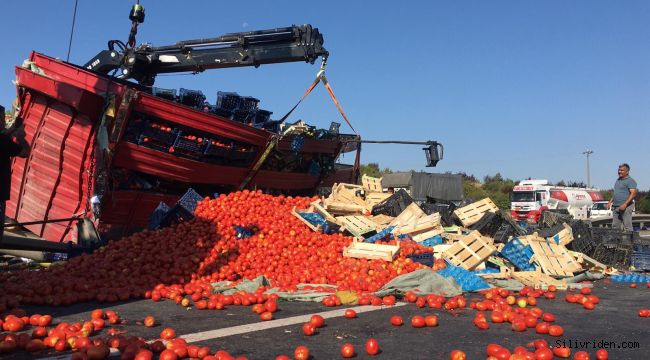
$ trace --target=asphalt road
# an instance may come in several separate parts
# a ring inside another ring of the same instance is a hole
[[[391,307],[372,307],[372,311],[360,312],[356,319],[346,319],[343,315],[345,307],[328,308],[316,303],[281,302],[272,322],[263,322],[248,307],[231,306],[222,311],[186,309],[170,301],[154,302],[145,300],[120,303],[108,306],[95,303],[87,303],[58,308],[34,307],[25,308],[30,313],[53,314],[56,323],[62,321],[75,322],[90,319],[90,311],[96,308],[116,310],[128,323],[114,327],[126,331],[125,335],[136,335],[151,339],[157,338],[164,327],[173,327],[179,335],[196,340],[195,344],[209,347],[214,351],[223,349],[235,356],[243,355],[250,359],[273,359],[280,354],[292,355],[296,346],[305,345],[309,347],[313,359],[341,359],[340,348],[345,341],[353,344],[357,353],[356,359],[447,359],[451,350],[460,349],[466,352],[468,359],[484,359],[486,345],[493,342],[511,349],[542,337],[552,344],[563,341],[568,345],[578,342],[589,342],[586,349],[573,348],[572,352],[586,350],[594,357],[600,341],[606,342],[614,348],[609,348],[610,359],[650,359],[650,318],[639,318],[638,309],[650,307],[650,289],[643,283],[633,290],[628,284],[612,283],[605,280],[596,283],[592,292],[601,299],[595,310],[590,311],[564,301],[564,292],[559,292],[555,300],[540,299],[537,306],[557,316],[556,323],[564,327],[565,333],[559,338],[536,334],[533,329],[518,333],[511,330],[509,324],[490,324],[490,330],[480,330],[471,323],[476,311],[469,309],[456,315],[427,308],[419,309],[413,304]],[[316,335],[309,337],[302,334],[302,324],[309,315],[322,312],[337,316],[326,319],[326,326],[320,329]],[[411,315],[439,315],[439,327],[414,329],[410,324]],[[370,356],[365,354],[364,343],[370,337],[377,339],[381,349],[380,355]],[[136,323],[147,315],[155,316],[159,324],[151,329]],[[397,327],[390,325],[389,317],[400,314],[405,320],[405,325]],[[1,357],[11,360],[29,358],[24,351]],[[59,355],[42,353],[34,358],[44,358]],[[469,300],[480,298],[477,294],[466,294]],[[632,350],[621,346],[636,346]],[[100,333],[106,337],[106,329]]]

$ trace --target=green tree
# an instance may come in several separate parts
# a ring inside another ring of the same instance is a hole
[[[385,169],[381,170],[378,163],[369,163],[367,164],[362,164],[360,167],[360,172],[362,175],[366,175],[372,177],[377,177],[377,178],[381,177],[385,174],[389,174],[393,172],[392,170],[388,168],[383,168]]]

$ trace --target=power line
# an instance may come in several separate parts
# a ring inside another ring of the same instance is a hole
[[[71,30],[69,41],[68,51],[67,55],[66,62],[69,62],[69,60],[71,49],[72,42],[74,31],[75,24],[76,20],[76,14],[77,10],[78,0],[75,0],[75,3],[73,15]]]

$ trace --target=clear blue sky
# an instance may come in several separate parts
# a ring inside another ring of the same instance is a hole
[[[216,36],[231,32],[248,31],[310,23],[322,31],[330,56],[327,75],[352,124],[366,140],[437,140],[445,144],[445,159],[435,168],[424,168],[424,155],[418,146],[394,145],[364,145],[361,160],[396,170],[461,171],[481,177],[498,172],[511,179],[540,178],[586,181],[586,157],[581,152],[591,148],[591,184],[609,189],[615,180],[617,163],[628,162],[641,190],[650,190],[650,1],[642,1],[372,1],[195,1],[141,0],[146,10],[146,21],[140,27],[136,42],[166,45],[182,40]],[[4,49],[0,61],[0,104],[9,105],[14,96],[13,69],[33,50],[66,59],[74,0],[36,1],[2,1],[0,8],[4,15],[0,25]],[[300,97],[318,70],[318,65],[291,63],[250,68],[215,70],[194,76],[160,76],[156,84],[161,87],[201,89],[214,103],[217,91],[232,91],[262,99],[261,107],[274,112],[273,118],[280,118]],[[100,1],[80,0],[70,61],[81,65],[105,47],[108,39],[126,40],[130,26],[128,14],[133,1]],[[327,127],[331,121],[343,122],[321,86],[306,101],[289,121],[303,120],[320,127]]]

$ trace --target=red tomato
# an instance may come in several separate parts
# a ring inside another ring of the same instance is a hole
[[[553,350],[553,354],[558,357],[563,358],[569,358],[571,353],[571,350],[567,347],[554,347]]]
[[[438,325],[438,317],[434,315],[429,315],[424,318],[426,326],[429,327],[434,327]]]
[[[503,348],[501,345],[493,343],[491,343],[487,345],[486,350],[486,354],[489,356],[496,356],[499,351]]]
[[[586,287],[582,287],[584,288],[581,288],[580,293],[584,295],[587,295],[591,294],[591,288]]]
[[[303,324],[302,331],[303,329],[303,334],[307,336],[311,336],[315,334],[316,333],[316,329],[314,325],[308,322],[308,323]]]
[[[297,360],[308,360],[309,358],[310,352],[308,347],[304,346],[300,346],[296,347],[294,351],[294,359]]]
[[[314,314],[316,315],[312,315],[310,319],[310,323],[315,326],[313,327],[319,328],[323,327],[325,323],[324,318],[320,315]]]
[[[535,328],[537,334],[548,334],[549,332],[549,324],[545,322],[540,322],[542,323],[538,323]]]
[[[176,333],[174,329],[170,328],[166,328],[161,332],[160,337],[161,339],[166,340],[170,340],[175,338],[176,337]]]
[[[266,311],[260,314],[260,316],[261,320],[266,321],[272,320],[273,318],[273,314],[271,312],[267,311]]]
[[[265,309],[269,312],[273,313],[277,311],[277,302],[272,300],[269,300],[264,303],[264,305]]]
[[[416,315],[411,318],[411,323],[414,328],[420,328],[425,327],[426,323],[425,324],[425,320],[422,316]]]
[[[390,323],[394,326],[402,326],[404,322],[403,323],[403,318],[400,316],[395,315],[390,318]]]
[[[535,352],[536,360],[552,360],[554,355],[553,354],[553,353],[549,348],[545,347],[543,348],[538,348]]]
[[[353,345],[349,343],[346,343],[342,345],[341,350],[341,354],[343,358],[351,358],[355,356],[355,351]]]
[[[344,316],[349,319],[356,318],[357,316],[357,314],[355,310],[351,309],[346,309],[344,313]]]
[[[152,327],[154,326],[156,322],[154,317],[152,316],[146,316],[143,321],[144,326],[147,327]]]
[[[575,353],[573,359],[576,360],[589,360],[590,358],[589,353],[585,351],[579,351]]]
[[[177,360],[178,358],[177,354],[172,350],[167,349],[160,353],[159,358],[161,360]]]
[[[563,333],[563,329],[561,326],[557,325],[552,325],[550,326],[549,327],[549,335],[557,337],[561,336]]]
[[[466,355],[463,351],[456,349],[450,353],[450,360],[466,360]]]
[[[650,317],[650,309],[641,309],[640,311],[639,309],[638,315],[641,317]]]
[[[605,349],[600,349],[596,351],[596,359],[599,360],[608,360],[608,351]]]
[[[372,338],[371,338],[366,341],[365,346],[365,350],[367,354],[371,355],[375,355],[379,353],[379,345],[376,339]]]

